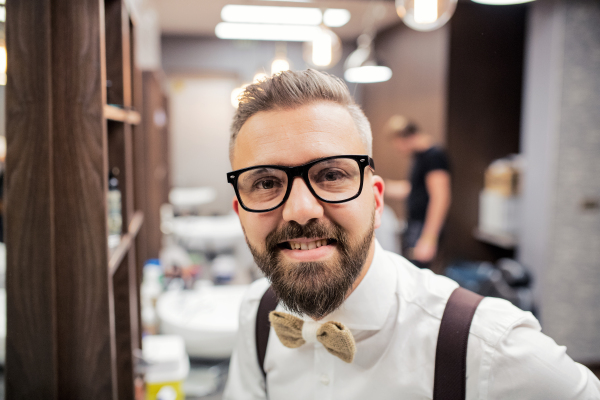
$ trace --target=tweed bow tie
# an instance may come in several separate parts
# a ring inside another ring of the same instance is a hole
[[[347,363],[351,363],[354,357],[356,350],[355,341],[350,331],[342,324],[334,321],[323,323],[309,321],[305,321],[292,315],[283,312],[273,311],[269,315],[269,319],[278,337],[283,345],[289,348],[295,348],[299,347],[305,343],[311,343],[320,342],[326,349],[330,353],[338,357]]]

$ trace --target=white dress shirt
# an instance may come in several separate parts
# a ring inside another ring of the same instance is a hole
[[[448,297],[457,286],[456,282],[427,270],[420,270],[401,256],[385,251],[376,243],[374,259],[364,279],[338,310],[325,317],[321,322],[334,320],[345,324],[354,334],[357,351],[353,362],[348,364],[328,353],[320,343],[304,345],[295,349],[284,347],[271,327],[265,360],[265,369],[267,373],[267,388],[257,360],[255,340],[255,322],[259,301],[269,285],[265,278],[251,284],[240,311],[240,328],[231,362],[224,400],[269,399],[273,400],[388,399],[433,399],[434,364],[439,326]],[[467,362],[467,399],[537,399],[541,400],[600,399],[600,382],[587,368],[573,361],[566,353],[566,349],[542,333],[538,322],[531,313],[521,311],[505,300],[486,297],[480,304],[474,316],[469,335]],[[285,311],[280,304],[276,309]]]

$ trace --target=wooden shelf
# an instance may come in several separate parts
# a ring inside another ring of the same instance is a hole
[[[109,260],[109,269],[110,275],[113,275],[134,243],[144,220],[144,216],[142,211],[136,211],[128,227],[128,232],[122,235],[119,245],[111,252]]]
[[[496,246],[501,248],[509,250],[513,250],[517,247],[518,243],[516,237],[506,234],[500,234],[492,233],[480,230],[478,227],[473,230],[473,236],[478,240],[482,242]]]
[[[124,122],[134,125],[138,125],[141,121],[140,113],[136,111],[123,109],[116,106],[108,105],[104,105],[104,117],[109,120]]]

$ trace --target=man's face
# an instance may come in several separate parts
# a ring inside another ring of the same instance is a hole
[[[397,151],[405,155],[409,155],[413,154],[414,150],[414,143],[413,145],[415,135],[407,137],[397,137],[393,138],[393,144]]]
[[[283,205],[272,211],[261,213],[251,213],[242,209],[234,197],[233,208],[238,213],[249,246],[257,263],[271,281],[273,287],[285,305],[293,311],[306,313],[318,319],[339,307],[351,289],[362,279],[373,256],[374,246],[373,229],[379,227],[383,201],[383,181],[367,167],[362,192],[358,198],[345,203],[329,204],[315,198],[301,178],[294,179],[289,198]],[[260,112],[248,119],[241,129],[237,138],[232,164],[234,170],[259,165],[298,166],[327,156],[367,154],[351,117],[345,108],[332,102],[318,102],[295,109]],[[309,249],[291,250],[290,242],[305,244]],[[321,246],[312,249],[314,244]]]

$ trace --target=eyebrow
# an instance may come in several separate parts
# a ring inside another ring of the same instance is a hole
[[[321,157],[317,157],[298,165],[292,164],[284,165],[286,164],[261,164],[255,166],[257,167],[261,167],[259,166],[265,165],[281,167],[289,168],[292,167],[297,167],[305,165],[315,161],[321,160],[332,156],[323,156]]]
[[[258,167],[258,168],[250,170],[248,175],[247,173],[247,178],[251,178],[255,176],[269,171],[269,170],[273,170],[272,168],[260,167]]]

